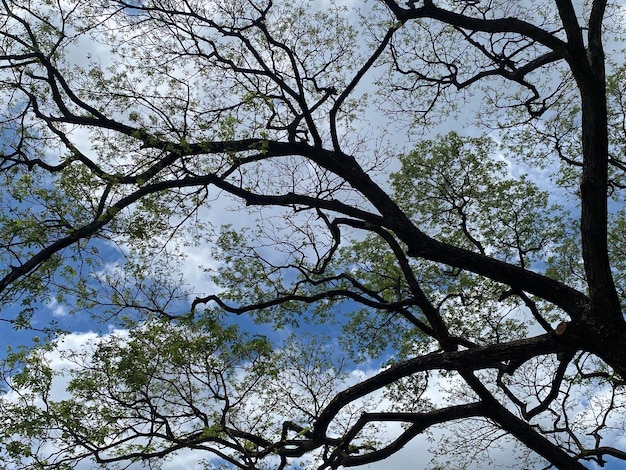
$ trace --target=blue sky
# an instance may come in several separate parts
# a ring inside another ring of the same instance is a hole
[[[67,314],[68,305],[51,300],[34,302],[35,312],[33,319],[33,327],[44,328],[49,321],[54,321],[60,329],[69,331],[80,337],[79,333],[95,332],[102,336],[113,330],[124,326],[120,319],[114,317],[104,322],[100,322],[91,317],[89,311],[81,311],[73,315]],[[247,315],[231,318],[244,330],[252,333],[265,334],[278,343],[293,333],[297,335],[302,333],[327,334],[334,342],[340,333],[341,320],[331,330],[326,326],[314,326],[306,325],[299,328],[287,327],[282,330],[274,330],[272,326],[254,324]],[[406,449],[386,462],[369,466],[373,469],[383,469],[392,467],[396,470],[414,470],[416,466],[422,464],[420,454],[423,450],[423,443],[409,444]],[[0,327],[1,342],[0,355],[6,354],[7,348],[16,348],[21,345],[31,343],[35,336],[41,337],[42,333],[27,329],[13,330],[7,323],[1,322]],[[103,53],[97,44],[81,44],[82,49],[73,50],[75,62],[80,63],[89,54],[105,64],[110,63],[110,57]],[[120,250],[107,243],[95,241],[102,258],[102,269],[108,263],[113,263],[122,259]],[[368,368],[367,373],[374,373],[394,352],[390,349],[370,363],[357,366],[363,368]],[[612,470],[626,469],[626,464],[607,457],[607,464],[602,468]],[[19,310],[20,306],[10,306],[1,313],[4,318],[13,318]],[[173,306],[184,312],[189,303],[179,302]],[[241,214],[228,214],[224,219],[241,217]],[[347,301],[341,308],[350,309],[352,305]],[[503,454],[499,457],[506,463],[507,454]],[[453,127],[460,126],[459,122],[455,120]],[[339,308],[336,313],[339,317],[342,312]],[[65,282],[60,278],[56,278],[59,283]],[[191,282],[203,281],[201,279],[195,279]],[[356,368],[356,364],[350,363],[350,366]],[[451,125],[444,122],[443,127]]]

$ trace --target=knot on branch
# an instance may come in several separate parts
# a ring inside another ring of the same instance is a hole
[[[563,335],[566,331],[568,327],[568,322],[560,322],[557,326],[554,332],[557,336],[563,336]]]

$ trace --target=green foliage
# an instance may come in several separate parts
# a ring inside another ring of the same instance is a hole
[[[592,1],[591,14],[565,2],[542,2],[533,9],[516,2],[380,2],[248,1],[6,1],[0,7],[0,134],[0,319],[17,329],[35,329],[47,335],[29,347],[12,349],[2,364],[4,382],[0,399],[0,467],[10,469],[64,469],[82,465],[159,467],[165,458],[183,450],[197,452],[206,468],[329,469],[368,464],[397,451],[415,436],[446,426],[431,468],[464,468],[496,447],[520,444],[521,465],[530,468],[538,459],[567,470],[591,461],[603,466],[605,453],[622,456],[620,449],[604,446],[606,427],[623,431],[626,276],[626,213],[624,209],[626,66],[605,59],[599,44],[605,4]],[[75,330],[86,315],[108,333],[64,334],[46,317],[55,305],[71,314],[60,323]],[[473,137],[452,133],[426,138],[420,125],[464,118]],[[477,120],[465,104],[480,103]]]
[[[563,228],[560,223],[562,213],[559,207],[549,205],[547,192],[541,190],[525,176],[514,178],[508,174],[508,165],[504,155],[495,155],[498,148],[491,138],[464,138],[455,133],[432,140],[423,141],[409,154],[400,157],[402,170],[392,175],[392,182],[399,204],[415,221],[439,239],[506,261],[518,263],[523,266],[529,266],[543,258],[561,238]]]
[[[112,435],[151,425],[156,433],[167,430],[180,438],[219,442],[225,435],[223,413],[231,424],[250,393],[255,383],[275,373],[271,346],[265,337],[249,337],[234,326],[226,326],[208,318],[200,322],[172,324],[168,321],[151,321],[124,332],[114,333],[93,342],[78,350],[63,348],[63,338],[51,345],[12,355],[7,363],[13,370],[20,370],[7,377],[11,389],[21,391],[14,398],[6,397],[2,400],[3,408],[22,423],[17,428],[12,421],[4,422],[2,436],[21,435],[26,441],[9,443],[7,449],[9,461],[21,462],[30,457],[32,445],[50,422],[54,422],[56,431],[48,436],[51,445],[57,445],[65,452],[73,452],[72,447],[87,441],[100,448],[103,456],[137,452],[150,453],[169,448],[169,439],[134,439],[108,448]],[[60,400],[50,395],[52,388],[64,383],[70,398]],[[52,364],[59,353],[67,366],[60,368]],[[157,409],[159,418],[153,423]]]

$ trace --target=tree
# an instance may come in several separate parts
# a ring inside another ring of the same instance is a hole
[[[57,337],[11,353],[6,361],[1,455],[7,468],[72,468],[89,458],[103,465],[141,461],[153,465],[181,449],[206,450],[207,468],[286,468],[298,464],[322,469],[356,466],[385,459],[416,437],[442,426],[452,434],[436,443],[441,459],[462,469],[474,453],[487,460],[491,447],[509,439],[521,456],[514,466],[574,469],[626,458],[614,435],[624,432],[626,361],[624,210],[624,65],[619,63],[620,7],[601,1],[490,2],[372,1],[357,9],[335,2],[123,0],[3,2],[1,16],[2,166],[1,280],[4,319],[18,328],[38,328]],[[125,328],[82,349],[63,348],[63,334],[41,324],[42,305],[53,300]],[[451,133],[426,139],[419,129],[461,118],[464,107],[480,102],[470,136]],[[372,359],[381,369],[359,381],[346,372]],[[263,326],[302,332],[284,341],[263,333]],[[184,254],[203,254],[193,284]],[[401,422],[401,432],[386,439],[385,428]],[[433,398],[432,383],[445,385],[446,393]],[[53,395],[62,377],[67,381],[62,396]],[[64,369],[50,362],[61,353]]]

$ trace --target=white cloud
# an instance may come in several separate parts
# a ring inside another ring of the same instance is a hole
[[[211,246],[205,245],[186,246],[182,249],[185,256],[179,267],[185,280],[194,291],[215,293],[216,288],[212,284],[206,271],[216,267],[219,263],[211,259]],[[77,365],[67,359],[65,352],[73,350],[88,350],[108,335],[102,336],[91,333],[73,333],[62,337],[57,344],[57,348],[47,355],[50,365],[57,370],[67,370]],[[426,449],[431,444],[421,437],[411,442],[399,453],[381,463],[373,464],[369,467],[373,469],[415,470],[429,461],[430,457]],[[87,66],[90,58],[98,60],[105,66],[110,64],[109,49],[95,42],[83,38],[71,52],[68,60],[82,66]],[[213,208],[202,212],[202,218],[213,219],[218,223],[233,223],[237,228],[242,226],[241,212],[230,211],[228,207],[232,202],[227,198],[222,197],[213,201]],[[197,469],[198,452],[189,451],[178,454],[165,464],[163,468]],[[91,135],[85,128],[78,128],[73,131],[72,138],[88,147],[87,143],[91,141]],[[377,370],[368,370],[354,369],[348,383],[355,383],[375,374]],[[69,309],[53,299],[47,306],[55,317],[65,317]],[[59,381],[52,390],[55,399],[66,395],[63,381]],[[436,403],[442,403],[442,398],[438,390],[433,389],[428,396]],[[399,425],[393,424],[386,428],[389,435],[396,435],[400,430]],[[506,448],[499,457],[504,463],[508,456]],[[105,269],[122,269],[117,265],[110,265]],[[125,334],[121,331],[112,331],[113,335]],[[440,435],[437,431],[433,438],[436,442]],[[346,0],[345,4],[354,4],[353,0]],[[85,150],[88,155],[96,155]],[[154,241],[159,240],[156,235]],[[481,468],[477,465],[473,468]]]
[[[68,371],[81,367],[80,363],[89,363],[89,356],[96,346],[110,338],[128,338],[129,331],[111,328],[110,333],[102,335],[93,332],[71,333],[60,337],[52,350],[45,352],[46,362],[50,368],[60,373],[50,391],[50,399],[53,401],[70,398],[66,388],[69,378]],[[396,470],[414,470],[425,468],[430,463],[433,456],[429,449],[440,447],[445,438],[459,438],[442,426],[415,438],[400,451],[383,461],[367,465],[363,468],[374,470],[382,470],[392,468]],[[210,459],[211,455],[204,452],[189,450],[183,450],[165,460],[163,470],[197,470],[203,467],[198,462],[202,459]],[[585,404],[581,402],[579,410],[572,414],[572,422],[593,419],[612,397],[607,389],[601,389],[594,392]],[[513,442],[507,439],[499,441],[487,450],[494,466],[500,465],[506,468],[519,468]],[[439,377],[429,381],[429,387],[423,397],[435,405],[444,406],[450,398],[450,388],[454,386],[454,381],[449,377]],[[337,391],[353,385],[373,376],[382,369],[376,368],[364,369],[356,368],[347,371],[346,379],[336,384]],[[624,444],[624,435],[616,430],[622,425],[613,418],[603,435],[606,440],[606,445],[617,445]],[[403,432],[399,423],[392,423],[381,426],[380,436],[384,439],[393,439]],[[392,404],[382,396],[382,390],[368,396],[368,404],[374,404],[376,410],[387,408]],[[466,470],[479,470],[484,468],[485,463],[477,460],[468,466]],[[462,428],[472,432],[472,422],[465,421]],[[15,392],[11,392],[2,398],[11,401],[16,397]],[[77,351],[81,357],[81,361],[74,360],[71,355]],[[45,451],[53,450],[53,443],[47,442]],[[133,469],[144,468],[140,463],[129,467]],[[90,468],[88,463],[75,468]],[[616,468],[609,464],[604,468],[609,470]],[[277,416],[279,420],[285,417]],[[532,466],[523,468],[537,468]]]
[[[53,299],[47,303],[46,307],[51,310],[54,317],[64,317],[69,314],[69,310],[67,306],[60,303],[55,299]]]

